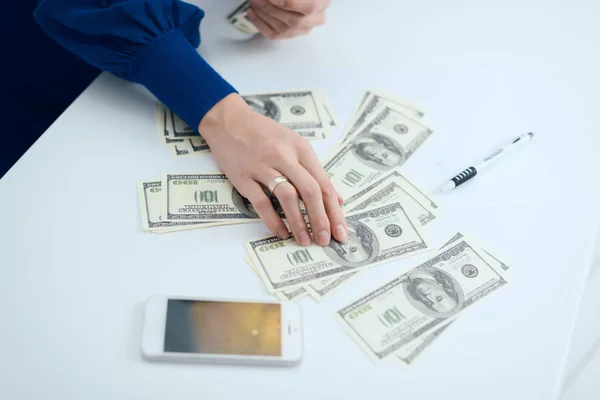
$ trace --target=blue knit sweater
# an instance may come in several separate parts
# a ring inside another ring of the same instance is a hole
[[[41,0],[34,14],[36,20],[43,30],[64,47],[95,67],[111,72],[120,77],[143,85],[194,129],[206,113],[219,101],[227,95],[236,91],[195,51],[200,43],[199,25],[204,15],[203,10],[179,0]]]

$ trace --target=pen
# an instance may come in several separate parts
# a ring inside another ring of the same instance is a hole
[[[459,186],[473,178],[482,170],[494,161],[498,159],[503,155],[533,138],[534,134],[531,132],[520,136],[512,140],[508,143],[496,149],[484,158],[483,158],[481,162],[474,166],[467,168],[443,185],[438,191],[443,192],[451,190]]]

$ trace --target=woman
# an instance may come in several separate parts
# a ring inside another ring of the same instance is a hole
[[[199,25],[205,13],[199,8],[178,0],[41,0],[34,15],[42,29],[64,47],[94,66],[143,85],[190,126],[198,129],[209,145],[219,166],[239,192],[251,202],[255,210],[271,231],[282,239],[289,236],[288,230],[262,188],[268,187],[279,200],[297,242],[305,247],[312,242],[299,206],[299,195],[305,203],[315,240],[319,245],[328,246],[331,236],[342,242],[347,241],[347,230],[340,206],[342,201],[309,144],[295,133],[251,109],[232,86],[215,71],[194,49],[200,44]],[[285,38],[307,33],[312,27],[322,24],[329,0],[252,0],[248,17],[264,35],[274,39]]]

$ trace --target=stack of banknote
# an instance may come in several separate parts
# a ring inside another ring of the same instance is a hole
[[[382,284],[336,310],[335,317],[347,332],[374,361],[394,359],[406,366],[412,364],[425,349],[429,348],[454,320],[490,294],[506,286],[510,268],[471,239],[458,232],[443,247],[424,262],[393,279]]]
[[[230,24],[243,33],[248,34],[255,34],[259,32],[255,25],[247,18],[247,11],[250,7],[248,0],[243,0],[240,4],[227,15],[227,19]]]
[[[420,122],[423,112],[412,103],[375,91],[366,91],[361,97],[357,110],[324,166],[344,198],[347,211],[359,211],[358,205],[372,195],[393,197],[401,191],[409,200],[403,201],[402,208],[410,218],[417,218],[419,224],[425,224],[434,219],[437,206],[426,194],[398,172],[399,168],[433,131]],[[258,221],[258,216],[254,211],[251,204],[236,191],[223,174],[216,173],[196,174],[167,174],[154,180],[139,183],[139,200],[144,230],[160,233],[209,227],[219,225]],[[262,94],[244,95],[244,99],[254,109],[288,127],[307,139],[326,138],[330,129],[338,124],[321,90],[315,89]],[[160,131],[164,141],[173,146],[177,154],[208,152],[209,148],[202,138],[169,110],[159,105],[157,113]],[[348,208],[353,204],[357,206],[355,210]],[[273,204],[278,207],[276,199],[272,198]]]
[[[262,280],[268,291],[281,298],[295,300],[309,294],[319,301],[363,269],[420,253],[431,249],[425,227],[437,218],[438,206],[432,198],[400,172],[402,165],[434,131],[423,122],[424,113],[415,103],[373,90],[367,90],[361,95],[357,107],[340,138],[322,164],[344,199],[344,209],[349,230],[349,242],[344,244],[333,241],[328,247],[322,248],[315,244],[307,248],[298,247],[293,238],[282,240],[274,236],[254,240],[247,243],[247,261]]]
[[[138,190],[143,229],[156,233],[162,233],[241,223],[258,222],[259,219],[250,202],[240,194],[230,183],[223,173],[206,173],[204,174],[165,174],[160,179],[139,183]],[[281,212],[276,199],[272,198],[274,206]]]
[[[322,90],[316,89],[311,90],[303,90],[267,93],[246,94],[240,95],[253,110],[276,121],[282,125],[295,131],[301,136],[308,140],[316,140],[328,138],[330,129],[339,125]],[[162,104],[158,102],[156,111],[159,135],[164,144],[170,147],[174,155],[179,156],[209,153],[210,149],[208,145],[196,128],[192,129],[182,120]]]
[[[413,103],[375,91],[365,91],[355,112],[340,138],[323,163],[336,187],[345,199],[344,207],[349,233],[348,243],[331,242],[327,247],[316,246],[300,247],[292,238],[285,240],[272,236],[249,241],[246,245],[246,261],[261,279],[268,291],[283,300],[297,300],[308,295],[320,301],[366,269],[433,250],[426,231],[439,216],[439,206],[429,195],[404,176],[400,171],[403,164],[433,132],[423,121],[424,112]],[[375,360],[394,359],[408,366],[460,315],[489,294],[505,285],[508,266],[476,243],[473,239],[458,233],[439,250],[418,265],[391,281],[384,283],[337,311],[336,318],[355,341]]]
[[[375,360],[395,359],[406,365],[410,364],[443,333],[458,316],[507,283],[508,265],[470,238],[459,232],[437,251],[427,235],[432,223],[439,219],[439,207],[435,200],[402,172],[402,167],[434,131],[424,122],[424,112],[415,103],[381,92],[370,90],[363,93],[354,112],[340,137],[321,163],[344,199],[344,210],[348,231],[348,240],[345,244],[333,240],[326,248],[315,244],[305,247],[298,245],[293,237],[283,240],[273,235],[247,241],[245,260],[256,273],[268,292],[282,300],[293,301],[309,295],[319,302],[367,269],[418,255],[416,266],[390,281],[382,284],[336,311],[336,318],[353,339]],[[160,233],[239,223],[258,222],[259,218],[249,201],[239,194],[222,173],[166,174],[161,178],[138,185],[142,223],[145,230]],[[325,138],[329,128],[338,124],[319,90],[244,96],[247,102],[262,104],[262,112],[309,139]],[[189,146],[209,147],[168,109],[159,108],[159,121],[165,140],[189,140]],[[285,218],[276,198],[271,196],[273,207]]]

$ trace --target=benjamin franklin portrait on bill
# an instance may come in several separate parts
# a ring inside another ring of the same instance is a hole
[[[239,193],[234,187],[232,190],[232,200],[234,204],[242,214],[249,218],[259,218],[259,217],[250,201]],[[277,213],[282,217],[283,213],[281,206],[276,198],[266,191],[265,193],[269,198],[273,207]]]
[[[352,150],[359,160],[369,166],[378,170],[387,171],[402,164],[406,160],[406,156],[400,145],[393,140],[381,134],[373,133],[357,136],[353,141],[352,146]]]
[[[257,95],[255,96],[242,96],[245,101],[250,107],[254,111],[265,116],[270,118],[280,123],[281,113],[278,106],[267,96],[261,96]]]
[[[451,316],[460,310],[464,301],[462,290],[457,282],[451,276],[437,268],[428,268],[420,270],[414,271],[403,284],[404,291],[408,299],[418,310],[431,317],[436,318],[446,318]]]
[[[361,222],[349,220],[347,221],[348,233],[348,241],[344,244],[332,239],[329,245],[324,247],[324,251],[331,260],[339,264],[349,267],[358,267],[366,265],[372,262],[379,253],[379,244],[376,235],[368,226]]]

